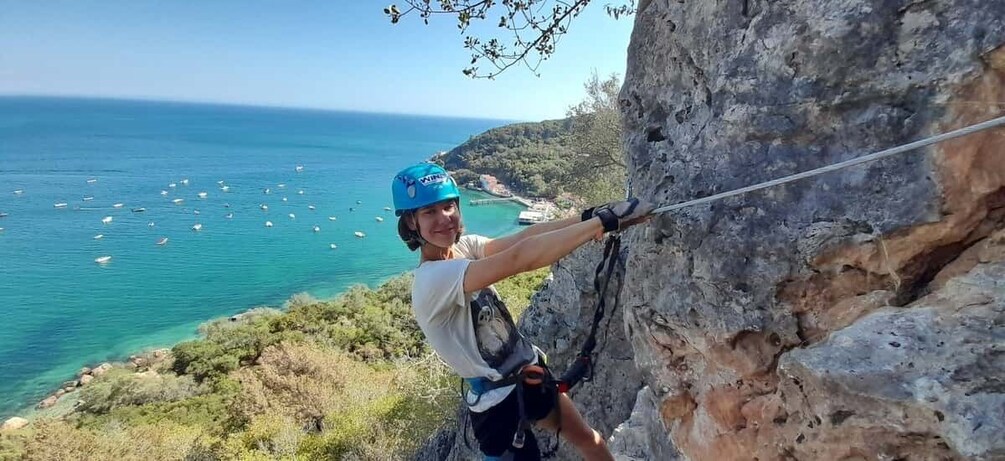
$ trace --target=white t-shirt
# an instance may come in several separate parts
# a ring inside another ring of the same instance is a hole
[[[524,365],[538,362],[534,346],[518,332],[510,314],[493,286],[471,293],[463,293],[464,275],[471,260],[484,258],[484,247],[489,238],[475,235],[464,235],[453,247],[455,259],[423,262],[414,272],[412,295],[413,310],[418,324],[432,347],[443,360],[463,378],[484,377],[496,381],[516,372]],[[472,411],[483,412],[504,399],[515,388],[511,385],[485,392],[479,399],[469,391],[467,402],[478,402],[469,406]]]

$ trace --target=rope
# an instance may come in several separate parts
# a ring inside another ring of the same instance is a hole
[[[837,163],[761,183],[701,198],[662,207],[653,210],[651,214],[662,213],[720,200],[726,198],[764,189],[791,182],[827,173],[874,161],[937,143],[960,137],[999,126],[1005,125],[1005,115],[997,118],[931,137],[871,154]]]

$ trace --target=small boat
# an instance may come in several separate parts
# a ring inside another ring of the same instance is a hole
[[[264,194],[269,194],[271,193],[271,189],[269,188],[265,188],[263,191]]]
[[[103,256],[96,258],[94,261],[99,264],[104,264],[108,263],[111,259],[113,257],[109,256]]]
[[[98,234],[93,237],[94,240],[99,240],[103,238],[103,234]]]
[[[378,222],[383,222],[384,219],[383,218],[378,216],[379,217],[375,217],[375,220]]]
[[[225,203],[223,204],[224,208],[230,208],[230,204],[229,203]]]
[[[298,194],[300,195],[304,195],[305,191],[304,193],[304,190],[298,190]]]
[[[233,213],[229,213],[224,217],[227,219],[232,219],[234,215]]]
[[[285,202],[289,201],[288,200],[288,198],[286,197],[282,197],[282,201]]]
[[[352,212],[354,212],[354,208],[353,207],[349,207],[349,211]]]
[[[221,180],[217,181],[217,184],[222,186],[222,184],[223,186],[225,181],[224,180]]]
[[[187,179],[183,179],[179,182],[183,185],[187,185],[189,184],[189,180]]]
[[[383,207],[384,211],[392,211],[392,208],[390,207]]]
[[[103,218],[101,222],[106,225],[111,223],[113,221],[113,217],[111,216],[107,216]]]
[[[221,187],[221,191],[225,192],[229,192],[230,188],[230,187],[225,185]]]
[[[336,221],[337,217],[335,216],[330,216],[327,218],[331,221]]]
[[[266,221],[265,223],[265,227],[269,227],[269,228],[273,227],[273,223],[270,221]]]
[[[184,199],[178,198],[174,199],[171,201],[175,204],[182,204],[184,201]]]
[[[362,204],[362,201],[361,200],[357,200],[356,203],[357,204]]]
[[[166,190],[162,190],[159,195],[166,196],[168,195],[168,191]]]
[[[202,227],[202,224],[196,223],[198,224],[193,225],[192,228],[193,231],[201,231]]]
[[[337,249],[337,245],[333,243],[330,243],[329,247],[333,250]]]
[[[0,232],[4,231],[4,228],[0,227]]]
[[[113,204],[113,208],[120,208],[124,207],[124,204],[122,203],[115,203],[117,204]]]
[[[208,195],[207,192],[200,192],[196,195],[201,199],[203,199],[207,198]]]
[[[281,183],[276,186],[281,189],[286,187],[287,186],[283,183]]]
[[[14,195],[22,195],[24,191],[22,189],[18,189],[13,191]]]
[[[174,188],[178,185],[175,183],[171,183],[167,186],[170,188]]]
[[[359,238],[364,238],[365,236],[365,234],[363,232],[357,231],[353,233],[355,234],[354,235]]]
[[[67,207],[67,203],[63,202],[58,202],[60,203],[54,203],[54,208],[65,208]]]
[[[86,180],[86,182],[89,184],[93,184],[97,182],[97,179],[95,178],[91,178]]]
[[[260,204],[260,208],[261,210],[266,211],[268,210],[268,206],[264,204]]]
[[[5,212],[0,212],[0,218],[3,218],[9,216],[9,214]]]
[[[94,197],[92,196],[86,196],[81,199],[84,201],[90,201],[94,199]]]
[[[165,237],[160,239],[159,239],[156,244],[162,246],[166,244],[169,240],[169,239]]]
[[[148,223],[148,227],[155,227],[155,223],[152,221]]]
[[[289,213],[289,215],[288,215],[290,219],[296,219],[296,217],[294,213]]]
[[[135,213],[144,212],[147,210],[143,207],[138,207],[131,210],[131,211]]]
[[[196,209],[194,211],[193,209],[193,214],[196,215],[200,215],[200,211]]]
[[[295,167],[295,171],[298,172],[298,173],[303,171],[304,169],[303,165],[298,165]]]
[[[320,230],[321,230],[319,226],[315,225],[312,229],[314,233],[320,232]]]
[[[314,210],[317,208],[313,205],[308,205],[308,209],[313,211]]]

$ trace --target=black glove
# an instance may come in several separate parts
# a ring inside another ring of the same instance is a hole
[[[594,217],[599,217],[604,227],[604,232],[609,232],[622,229],[626,223],[647,216],[654,209],[653,205],[646,201],[634,197],[624,201],[618,201],[595,207],[584,210],[581,215],[581,219],[585,221]]]

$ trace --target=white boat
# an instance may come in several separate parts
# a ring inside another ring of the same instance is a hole
[[[160,193],[160,195],[164,196],[168,195],[168,191],[166,190],[162,190]]]
[[[113,208],[121,208],[125,205],[122,203],[115,203],[117,204],[113,204]]]
[[[148,227],[155,227],[155,223],[152,221],[148,223]]]
[[[4,228],[0,227],[0,232],[4,231]]]
[[[171,183],[167,186],[170,188],[174,188],[178,185],[175,183]]]
[[[337,245],[333,243],[330,243],[329,247],[333,250],[337,249]]]
[[[131,210],[131,211],[135,213],[144,212],[147,210],[143,207],[138,207]]]
[[[384,211],[392,211],[392,208],[390,207],[383,207]]]
[[[356,203],[357,204],[362,204],[362,201],[361,200],[357,200]]]
[[[313,211],[314,210],[317,208],[313,205],[308,205],[308,209]]]
[[[276,186],[281,189],[286,187],[287,186],[283,183],[281,183]]]
[[[225,192],[229,192],[230,188],[230,187],[225,185],[221,187],[221,191]]]
[[[0,218],[3,218],[9,216],[9,214],[5,212],[0,212]]]
[[[18,189],[13,191],[14,195],[22,195],[24,191],[22,189]]]
[[[234,215],[232,214],[234,213],[229,213],[224,217],[227,219],[232,219]]]
[[[265,227],[273,227],[273,223],[270,221],[266,221],[265,223]]]
[[[378,216],[379,217],[375,217],[375,220],[378,222],[383,222],[384,219],[383,218]]]
[[[207,192],[200,192],[196,195],[201,199],[203,199],[207,198],[208,195]]]
[[[94,261],[99,264],[103,264],[107,263],[111,260],[112,256],[103,256],[96,258]]]
[[[201,231],[202,227],[202,224],[196,223],[198,224],[193,225],[192,228],[193,231]]]
[[[355,234],[354,235],[359,238],[364,238],[365,236],[365,234],[363,232],[357,231],[353,233]]]
[[[98,234],[93,237],[94,240],[99,240],[103,238],[103,234]]]
[[[106,216],[100,221],[104,224],[109,224],[113,221],[113,217],[111,216]]]
[[[265,188],[263,191],[264,194],[269,194],[271,193],[271,189],[269,188]]]
[[[304,193],[304,190],[298,190],[298,194],[300,195],[304,195],[305,191]]]
[[[189,184],[189,180],[187,179],[183,179],[179,182],[183,185],[187,185]]]
[[[315,225],[314,227],[313,225],[313,232],[317,233],[318,232],[321,230],[319,226]]]
[[[335,216],[330,216],[327,218],[331,221],[336,221],[337,217]]]
[[[285,202],[289,201],[288,200],[288,198],[286,197],[282,197],[282,201]]]
[[[171,201],[175,204],[182,204],[184,201],[184,199],[178,198],[174,199]]]
[[[298,165],[295,167],[295,171],[298,172],[298,173],[303,171],[304,169],[303,165]]]
[[[296,219],[296,217],[294,213],[289,213],[289,215],[288,215],[290,219]]]
[[[67,203],[63,202],[58,202],[60,203],[54,203],[54,208],[65,208],[67,207]]]
[[[88,184],[92,184],[97,182],[97,179],[93,178],[89,178],[91,179],[87,179],[86,181]]]
[[[230,208],[230,204],[229,203],[225,203],[222,205],[226,208]]]
[[[199,215],[201,214],[199,210],[195,209],[194,211],[193,209],[193,214],[195,215]]]
[[[221,180],[217,181],[217,184],[222,186],[222,184],[223,186],[225,181],[224,180]]]
[[[261,210],[266,211],[268,210],[268,206],[264,204],[260,204],[260,208]]]
[[[92,196],[86,196],[81,199],[84,201],[89,201],[93,200],[94,197]]]
[[[529,225],[546,222],[547,220],[545,214],[541,212],[537,211],[521,211],[518,216],[518,224],[523,225]]]
[[[165,245],[169,240],[169,239],[165,237],[158,240],[157,245]]]

